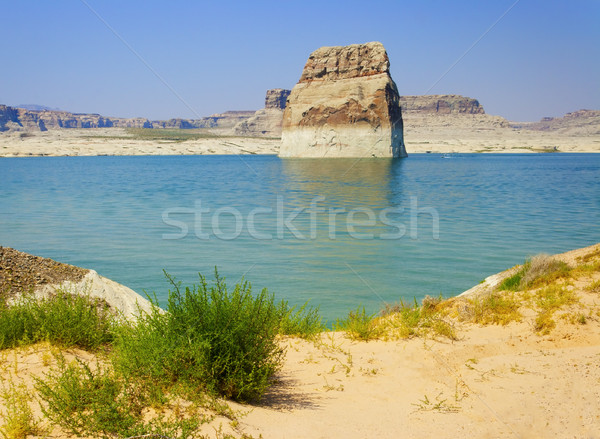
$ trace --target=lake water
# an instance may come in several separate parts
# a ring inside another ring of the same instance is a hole
[[[164,305],[169,286],[162,275],[163,268],[187,284],[195,282],[199,271],[211,279],[215,265],[231,284],[244,277],[257,289],[265,288],[296,305],[310,299],[330,321],[363,303],[372,312],[389,303],[443,293],[446,297],[462,292],[489,275],[523,261],[528,256],[541,252],[556,253],[600,242],[600,154],[455,155],[448,158],[433,154],[414,154],[403,160],[373,159],[280,159],[274,156],[204,156],[0,158],[0,244],[94,270],[141,293],[153,292]]]

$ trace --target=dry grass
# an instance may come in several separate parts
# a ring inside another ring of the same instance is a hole
[[[551,285],[540,289],[536,292],[534,297],[538,311],[534,324],[535,331],[542,334],[548,334],[557,325],[553,317],[556,312],[569,306],[579,302],[577,297],[573,291],[565,286],[555,285]]]
[[[534,288],[543,285],[548,285],[558,280],[568,277],[570,268],[565,262],[557,260],[548,255],[541,254],[533,257],[529,262],[529,266],[522,278],[521,283],[521,288]]]
[[[392,340],[408,338],[417,336],[435,338],[441,337],[446,339],[455,340],[458,338],[455,326],[450,318],[448,318],[449,301],[445,301],[442,297],[435,298],[430,296],[425,296],[420,307],[415,300],[414,305],[409,305],[402,301],[395,305],[389,305],[381,312],[381,316],[377,319],[376,323],[381,332],[381,338],[388,340]]]
[[[587,286],[587,290],[592,293],[600,293],[600,280],[598,280],[596,281],[591,283]]]
[[[484,325],[489,324],[497,324],[506,325],[511,322],[521,320],[522,316],[519,310],[521,306],[519,295],[512,293],[497,293],[495,292],[484,296],[467,299],[461,310],[459,317],[462,321]]]
[[[600,250],[596,250],[575,259],[573,267],[558,258],[546,255],[538,255],[528,260],[513,274],[505,279],[495,291],[474,297],[450,299],[452,311],[451,315],[460,321],[484,325],[491,324],[499,324],[504,325],[524,319],[523,315],[535,315],[532,324],[535,332],[541,335],[549,334],[557,325],[557,318],[571,324],[581,325],[600,316],[600,312],[593,307],[586,310],[573,285],[577,282],[587,284],[580,292],[600,293],[600,280],[596,279],[600,271]]]
[[[0,436],[5,439],[25,439],[27,436],[42,433],[39,423],[34,417],[30,404],[32,401],[32,396],[25,386],[21,385],[18,386],[11,382],[6,383],[8,384],[3,383],[3,387],[0,392],[0,397],[6,410],[0,411],[2,421],[0,424]]]
[[[533,257],[525,262],[517,272],[503,281],[497,289],[501,291],[521,291],[541,286],[550,284],[560,279],[568,278],[571,268],[564,262],[545,254],[541,254]]]

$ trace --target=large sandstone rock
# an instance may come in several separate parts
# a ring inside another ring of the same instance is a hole
[[[283,118],[282,143],[279,156],[286,157],[406,157],[403,136],[403,125],[397,88],[389,73],[389,60],[383,45],[378,42],[346,46],[322,47],[311,54],[305,66],[300,79],[289,96]]]
[[[234,134],[240,136],[277,137],[281,137],[283,115],[287,99],[290,94],[290,90],[280,89],[272,89],[267,91],[265,99],[265,108],[257,111],[249,118],[238,123],[234,128]]]

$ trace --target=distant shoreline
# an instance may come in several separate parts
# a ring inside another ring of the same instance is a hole
[[[181,136],[167,138],[135,137],[124,128],[96,128],[92,129],[60,129],[41,132],[22,132],[0,133],[0,157],[80,156],[189,155],[278,155],[280,138],[219,136],[207,132],[205,136],[192,137],[189,141],[183,134],[188,134],[184,129]],[[600,134],[581,134],[525,130],[479,123],[481,118],[447,117],[412,123],[409,117],[405,122],[404,137],[408,154],[421,153],[549,153],[553,152],[586,153],[600,153]]]

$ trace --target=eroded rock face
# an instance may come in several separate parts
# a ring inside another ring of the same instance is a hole
[[[283,89],[271,89],[266,91],[265,104],[265,108],[257,111],[249,118],[238,123],[234,129],[234,134],[240,136],[277,137],[281,137],[283,113],[286,106],[287,99],[291,91]]]
[[[7,131],[14,128],[19,126],[19,118],[18,113],[16,109],[12,107],[4,105],[0,105],[0,131]]]
[[[478,100],[463,96],[457,95],[421,95],[417,96],[400,96],[400,104],[404,113],[412,113],[445,114],[485,114],[484,108],[481,105]]]
[[[397,88],[389,73],[389,60],[383,44],[376,42],[346,46],[324,47],[313,52],[306,63],[300,80],[289,96],[283,118],[282,141],[280,157],[406,157],[403,136],[403,125]]]
[[[291,92],[290,90],[282,89],[273,89],[267,90],[265,100],[265,109],[273,109],[284,110],[286,106],[286,102]]]

